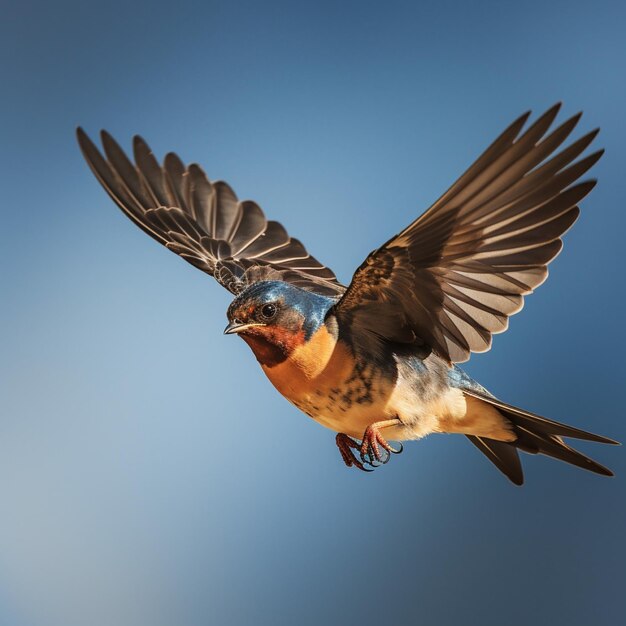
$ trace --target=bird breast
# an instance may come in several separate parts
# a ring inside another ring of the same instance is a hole
[[[286,360],[274,366],[262,365],[264,372],[279,392],[306,414],[333,430],[361,435],[364,429],[372,420],[372,416],[382,416],[389,396],[393,390],[393,381],[372,364],[358,362],[348,346],[341,341],[323,324],[307,342],[295,348]]]

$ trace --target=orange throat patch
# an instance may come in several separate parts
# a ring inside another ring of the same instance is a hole
[[[249,345],[258,361],[263,365],[267,367],[273,367],[285,361],[293,352],[299,346],[305,344],[305,333],[302,328],[295,332],[276,326],[263,326],[253,328],[240,334],[241,338]]]

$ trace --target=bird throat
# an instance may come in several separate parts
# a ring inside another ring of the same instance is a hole
[[[303,329],[295,332],[275,327],[261,327],[248,332],[241,333],[241,337],[249,345],[259,362],[266,367],[273,367],[285,361],[290,356],[297,346],[302,345],[305,341],[305,333]]]

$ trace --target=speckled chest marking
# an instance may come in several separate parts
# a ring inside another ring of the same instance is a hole
[[[369,423],[382,417],[387,400],[393,388],[393,380],[380,375],[373,365],[366,363],[357,363],[350,350],[333,336],[326,326],[322,325],[309,341],[297,347],[285,361],[272,367],[262,365],[267,376],[280,393],[301,410],[325,426],[338,431],[354,431],[360,434]]]

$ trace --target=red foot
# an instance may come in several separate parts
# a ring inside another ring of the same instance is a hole
[[[361,444],[344,433],[337,434],[336,439],[336,443],[345,464],[349,467],[353,466],[363,471],[369,472],[373,471],[365,467],[366,464],[373,468],[377,467],[381,464],[386,464],[389,460],[392,454],[399,454],[403,449],[401,443],[399,449],[395,449],[384,439],[380,433],[379,426],[375,423],[366,428]],[[359,450],[360,461],[354,454],[353,450]]]
[[[376,423],[367,427],[363,436],[360,448],[360,455],[361,461],[372,465],[376,462],[385,464],[389,461],[391,454],[398,454],[402,452],[402,444],[400,444],[400,449],[397,450],[390,446],[380,433],[380,431]],[[381,453],[380,447],[384,450],[385,454]]]
[[[374,471],[364,467],[363,463],[357,459],[351,449],[359,450],[360,446],[354,439],[343,433],[339,433],[336,437],[336,444],[341,454],[343,461],[347,467],[356,467],[362,471],[369,472]]]

